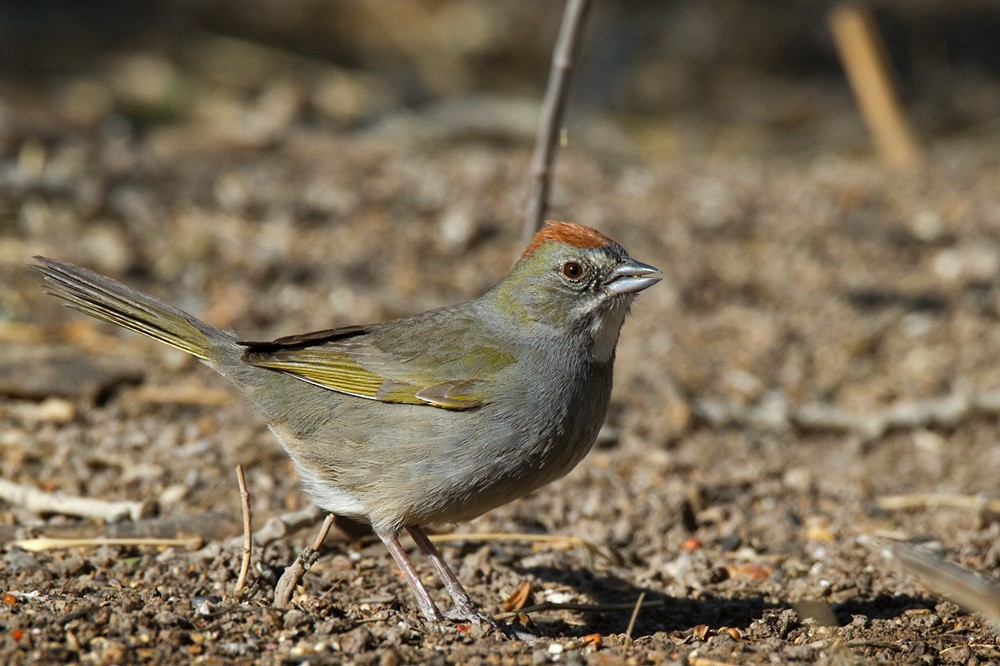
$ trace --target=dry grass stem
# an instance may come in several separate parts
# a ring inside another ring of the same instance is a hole
[[[27,551],[36,552],[76,548],[90,548],[104,546],[161,547],[181,547],[194,550],[200,548],[203,542],[202,537],[170,538],[166,539],[156,538],[114,538],[108,537],[86,538],[68,538],[39,537],[14,541],[13,545]]]
[[[429,540],[435,543],[464,542],[516,542],[552,544],[565,547],[580,547],[608,562],[613,562],[613,558],[593,543],[577,537],[557,535],[522,533],[452,533],[428,535]]]
[[[642,607],[643,602],[645,598],[646,592],[642,591],[637,599],[629,621],[625,635],[625,641],[627,645],[632,645],[632,634],[639,612]]]
[[[126,520],[114,523],[105,524],[89,521],[69,521],[65,523],[52,522],[44,526],[44,536],[51,538],[65,538],[83,540],[102,538],[115,538],[176,539],[198,537],[204,542],[213,542],[230,538],[236,526],[231,522],[231,515],[213,511],[208,511],[203,513],[153,517],[135,521]],[[38,535],[26,532],[21,527],[0,525],[0,542],[6,542]]]
[[[665,606],[665,601],[661,600],[646,601],[642,599],[641,604],[631,603],[603,604],[587,604],[565,603],[545,602],[525,607],[519,610],[495,615],[495,619],[503,620],[515,617],[520,613],[528,614],[533,613],[553,611],[594,612],[635,611],[637,607],[646,608],[656,608]]]
[[[896,93],[892,68],[876,24],[872,8],[841,1],[831,11],[829,17],[830,30],[863,118],[885,163],[892,168],[909,168],[921,163],[921,152]]]

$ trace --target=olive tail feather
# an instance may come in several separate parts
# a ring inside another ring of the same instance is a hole
[[[206,361],[214,359],[213,351],[221,345],[231,345],[234,340],[231,336],[160,300],[88,270],[68,263],[36,256],[37,265],[31,266],[44,276],[46,292],[66,300],[69,306],[92,317],[114,324],[159,341]]]

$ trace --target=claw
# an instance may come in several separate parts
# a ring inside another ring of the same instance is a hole
[[[443,612],[444,617],[453,621],[467,621],[477,625],[481,623],[491,625],[497,624],[495,620],[484,613],[473,605],[461,607],[456,607]]]
[[[509,624],[495,625],[493,626],[502,633],[508,638],[517,639],[529,644],[535,643],[540,637],[523,626]]]
[[[442,613],[433,601],[417,575],[412,563],[399,542],[397,530],[376,531],[399,567],[416,598],[420,609],[428,624],[444,628],[447,620],[487,626],[509,638],[514,638],[528,642],[534,642],[538,637],[523,627],[519,628],[514,625],[502,624],[479,609],[469,596],[420,526],[406,527],[417,545],[428,557],[455,603],[455,608]]]
[[[517,639],[530,643],[537,641],[539,637],[525,628],[516,625],[499,622],[473,605],[461,608],[457,607],[443,612],[444,617],[451,621],[466,622],[476,625],[483,624],[501,633],[506,637]]]

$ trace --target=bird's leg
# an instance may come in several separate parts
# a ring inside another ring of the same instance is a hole
[[[386,546],[415,596],[422,613],[429,622],[439,624],[444,621],[445,617],[434,603],[427,590],[421,582],[413,565],[399,541],[399,533],[397,529],[385,530],[375,529],[376,533]]]
[[[427,556],[455,603],[455,608],[443,614],[451,620],[466,620],[476,624],[484,623],[509,637],[516,638],[530,643],[536,641],[538,637],[525,628],[500,623],[480,609],[470,597],[455,574],[451,570],[437,549],[420,526],[408,526],[407,530],[417,545]]]
[[[444,615],[450,619],[467,620],[477,623],[481,620],[496,627],[496,622],[482,612],[468,594],[457,577],[446,563],[438,550],[429,539],[423,529],[418,526],[408,526],[407,530],[420,550],[428,557],[437,574],[455,603],[455,608]]]

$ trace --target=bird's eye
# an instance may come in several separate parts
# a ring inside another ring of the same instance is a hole
[[[577,280],[583,276],[585,272],[585,270],[582,264],[576,261],[567,261],[562,266],[562,272],[564,276],[572,280]]]

